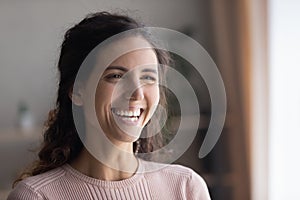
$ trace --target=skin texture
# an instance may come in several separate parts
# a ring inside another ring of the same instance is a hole
[[[150,49],[144,49],[131,52],[120,57],[116,60],[105,70],[103,75],[99,82],[96,92],[95,103],[96,111],[98,120],[106,136],[116,145],[119,143],[130,143],[135,141],[139,136],[142,127],[144,127],[151,117],[159,101],[159,90],[157,82],[158,82],[157,61],[154,51]],[[141,113],[137,121],[126,121],[116,115],[116,111],[127,111],[136,112],[139,110]],[[136,126],[141,128],[136,130]]]
[[[91,177],[104,180],[121,180],[131,177],[139,165],[133,153],[133,142],[139,138],[142,129],[148,122],[152,116],[159,102],[158,68],[158,61],[155,53],[153,49],[148,48],[146,49],[141,49],[129,52],[119,57],[110,64],[104,71],[96,87],[95,102],[96,121],[89,116],[90,110],[90,101],[91,97],[88,82],[82,90],[78,92],[78,96],[72,98],[73,102],[83,107],[86,123],[87,139],[97,147],[97,151],[102,153],[107,161],[121,167],[126,165],[129,170],[123,171],[119,169],[113,169],[104,164],[93,157],[85,147],[77,158],[70,165],[77,170]],[[103,140],[99,140],[88,136],[93,134],[93,123],[98,123],[106,136],[115,148],[106,148]],[[116,148],[122,151],[115,151]],[[127,152],[126,155],[121,152]]]

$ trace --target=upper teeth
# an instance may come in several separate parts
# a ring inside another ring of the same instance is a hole
[[[140,116],[140,109],[137,109],[133,111],[127,110],[116,110],[115,108],[114,113],[120,116],[131,117],[136,117]]]

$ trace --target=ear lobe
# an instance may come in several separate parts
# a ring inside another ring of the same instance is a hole
[[[83,105],[82,94],[81,95],[80,91],[76,92],[72,90],[69,92],[69,97],[73,103],[74,104],[78,106],[82,106]]]
[[[71,93],[71,99],[74,104],[78,106],[82,106],[83,103],[82,100],[81,96],[78,94],[73,93],[72,95]]]

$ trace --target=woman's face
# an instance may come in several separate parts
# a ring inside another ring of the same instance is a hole
[[[108,138],[113,142],[132,142],[139,138],[142,129],[147,123],[153,114],[159,102],[158,67],[158,63],[156,55],[153,49],[146,49],[136,50],[121,56],[112,62],[104,71],[100,79],[96,90],[95,101],[95,108],[98,121],[102,129]]]

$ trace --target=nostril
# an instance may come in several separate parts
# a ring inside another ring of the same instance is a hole
[[[142,90],[140,89],[135,90],[130,96],[130,94],[128,95],[126,95],[126,99],[131,100],[140,100],[144,99],[144,95]]]
[[[131,98],[132,99],[136,100],[140,100],[144,98],[144,96],[143,89],[140,87],[138,88],[132,93]]]

